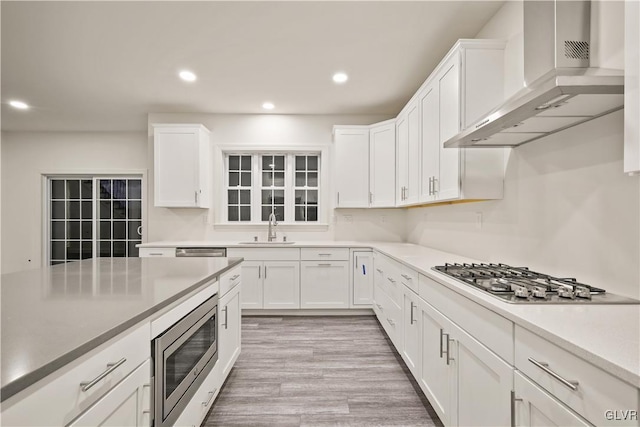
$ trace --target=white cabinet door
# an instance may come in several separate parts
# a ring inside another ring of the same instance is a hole
[[[336,194],[336,207],[346,208],[369,207],[369,131],[367,127],[353,127],[355,128],[334,129],[334,171]]]
[[[440,137],[440,148],[445,141],[458,133],[460,129],[460,55],[459,52],[450,58],[449,62],[445,65],[443,73],[438,77]],[[436,184],[437,200],[457,199],[460,195],[460,185],[459,148],[441,148],[440,152],[439,167],[439,179]]]
[[[210,170],[211,164],[209,145],[209,131],[201,125],[154,125],[154,207],[197,207],[204,208],[208,207]]]
[[[219,326],[219,340],[218,344],[219,352],[219,358],[217,363],[220,363],[222,371],[222,382],[226,378],[240,353],[241,343],[241,319],[240,298],[242,285],[240,284],[231,289],[219,302],[219,311],[220,315]]]
[[[151,372],[150,361],[148,360],[138,368],[81,415],[68,425],[69,427],[92,426],[102,426],[133,427],[150,425],[150,409],[151,405],[150,386]]]
[[[318,261],[301,261],[301,308],[349,308],[349,261],[332,261],[328,262]]]
[[[263,308],[263,262],[259,261],[243,261],[241,264],[241,278],[242,282],[241,305],[243,309],[259,309]]]
[[[435,187],[439,178],[439,161],[441,146],[440,148],[439,127],[440,123],[439,106],[439,85],[433,84],[425,89],[419,97],[421,106],[422,126],[422,168],[421,191],[420,200],[424,202],[436,201],[436,196]]]
[[[509,400],[513,386],[513,368],[457,326],[450,326],[447,330],[451,338],[450,347],[451,368],[454,369],[454,386],[457,411],[452,411],[451,425],[468,426],[506,426],[510,425],[511,408]]]
[[[421,355],[422,351],[422,346],[421,313],[416,302],[419,297],[410,290],[406,286],[404,290],[403,307],[403,332],[404,336],[403,341],[402,355],[403,359],[415,378],[420,378],[420,373],[422,365]]]
[[[378,126],[372,126],[370,132],[370,165],[369,169],[370,177],[370,207],[391,207],[395,206],[396,185],[396,164],[395,160],[396,150],[396,143],[395,139],[396,133],[394,122]]]
[[[396,126],[396,148],[397,152],[396,171],[396,205],[404,205],[406,197],[408,184],[409,151],[408,126],[407,115],[402,115],[397,117]]]
[[[419,102],[415,102],[408,110],[407,115],[408,151],[407,176],[407,188],[405,198],[405,204],[413,204],[419,202],[420,190],[420,182],[421,178],[420,174],[421,164],[420,147],[421,143],[420,126],[420,106]]]
[[[371,305],[373,301],[373,280],[374,276],[373,269],[373,253],[369,251],[354,251],[352,256],[354,260],[353,281],[353,289],[352,302],[354,306]]]
[[[514,396],[517,400],[514,402],[515,414],[515,425],[520,426],[532,427],[565,426],[590,426],[592,425],[583,419],[524,376],[519,372],[515,372],[515,391]]]
[[[300,263],[297,261],[266,261],[262,272],[263,278],[263,301],[265,309],[296,309],[300,308]],[[244,270],[242,274],[244,284]]]
[[[419,384],[434,409],[445,426],[453,425],[450,420],[454,417],[451,412],[455,410],[452,401],[452,383],[451,378],[452,372],[449,368],[451,361],[447,362],[446,356],[447,337],[444,330],[451,324],[445,317],[428,304],[421,304],[422,328],[422,359],[421,374]]]

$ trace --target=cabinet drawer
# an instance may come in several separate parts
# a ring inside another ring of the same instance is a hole
[[[176,426],[199,426],[214,402],[218,395],[223,382],[221,372],[220,363],[216,363],[207,377],[200,386],[182,412],[174,424]]]
[[[176,248],[139,248],[139,257],[175,257]]]
[[[426,301],[476,339],[492,350],[506,361],[513,365],[513,322],[447,288],[434,280],[419,274],[419,295]]]
[[[297,262],[300,258],[300,248],[227,248],[227,257],[242,257],[248,261],[292,260]]]
[[[145,323],[111,340],[72,363],[62,368],[18,394],[3,402],[2,419],[4,425],[66,425],[105,395],[122,380],[150,357],[150,330],[149,323]],[[80,383],[92,381],[107,370],[107,364],[122,362],[117,367],[93,386],[83,391]]]
[[[374,303],[374,311],[376,314],[380,323],[393,343],[398,348],[400,348],[401,329],[402,311],[398,305],[394,303],[391,299],[380,287],[376,286],[374,292],[377,299]]]
[[[349,261],[349,248],[301,248],[301,260],[307,260],[311,261],[316,260],[342,260]]]
[[[516,325],[515,332],[515,364],[516,368],[566,405],[591,422],[597,425],[638,425],[638,419],[625,421],[619,420],[607,420],[605,411],[622,410],[638,410],[638,389],[620,380],[580,358],[531,332]],[[573,391],[572,384],[563,383],[563,379],[569,382],[575,382]],[[557,374],[557,378],[551,372]]]
[[[241,271],[240,266],[238,266],[220,276],[219,285],[220,286],[219,295],[220,297],[226,294],[227,292],[240,283],[241,279]]]
[[[416,293],[419,293],[419,275],[416,271],[409,267],[402,265],[400,272],[400,282]]]

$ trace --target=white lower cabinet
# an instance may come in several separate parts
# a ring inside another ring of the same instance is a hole
[[[132,411],[143,410],[141,404],[136,403],[141,391],[136,388],[150,382],[151,374],[148,364],[151,348],[149,339],[151,330],[149,322],[144,322],[112,339],[31,386],[27,389],[9,398],[2,402],[2,425],[13,426],[56,425],[65,426],[78,420],[88,420],[74,425],[82,425],[101,417],[108,419],[113,411],[113,422],[125,419],[136,420],[131,424],[119,424],[123,426],[138,426],[141,421],[137,416],[132,418]],[[116,401],[125,406],[120,409],[114,406]],[[93,383],[92,386],[80,387],[86,383]],[[88,410],[93,412],[83,419]],[[105,370],[109,370],[108,374],[102,377]]]
[[[241,308],[246,309],[295,309],[300,308],[299,293],[299,261],[244,261],[241,265],[242,287]]]
[[[514,413],[513,425],[519,426],[536,427],[563,426],[593,426],[541,388],[532,382],[520,373],[516,371],[515,376],[515,392],[513,397]]]
[[[373,256],[373,252],[369,251],[353,251],[352,254],[354,268],[352,278],[352,306],[360,308],[362,306],[371,306],[373,299],[373,283],[374,279]]]
[[[301,261],[301,272],[300,295],[301,297],[300,308],[349,308],[349,261]]]
[[[421,342],[422,344],[421,327],[422,323],[417,301],[419,297],[405,286],[403,301],[403,344],[401,355],[406,364],[412,373],[416,378],[420,378],[422,365],[421,360],[422,351]]]
[[[150,415],[151,403],[150,382],[151,364],[148,360],[139,367],[79,417],[67,426],[69,427],[92,426],[125,426],[129,427],[150,426]]]
[[[240,353],[241,345],[241,309],[240,305],[241,293],[241,285],[239,284],[233,288],[227,293],[220,298],[218,303],[219,309],[219,328],[218,343],[219,353],[218,364],[220,364],[223,378],[226,378],[238,357]]]
[[[295,309],[300,308],[300,265],[298,261],[269,261],[263,263],[263,301],[265,309]]]
[[[513,384],[513,368],[427,303],[419,300],[422,317],[422,371],[419,383],[434,408],[445,425],[458,426],[505,426],[510,424],[511,408],[509,403]]]
[[[220,363],[216,363],[207,377],[200,386],[182,412],[174,424],[174,426],[185,427],[197,427],[201,424],[219,393],[223,382],[222,371]]]

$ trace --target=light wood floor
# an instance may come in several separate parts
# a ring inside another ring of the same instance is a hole
[[[242,352],[203,425],[211,426],[442,426],[439,419],[419,389],[408,370],[373,316],[347,317],[242,317]]]

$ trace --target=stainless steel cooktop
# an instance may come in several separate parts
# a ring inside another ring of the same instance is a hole
[[[640,304],[639,300],[608,293],[603,289],[579,282],[573,278],[559,278],[533,271],[525,267],[514,267],[504,264],[457,264],[447,264],[443,266],[437,266],[433,269],[483,291],[508,303],[561,304]]]

